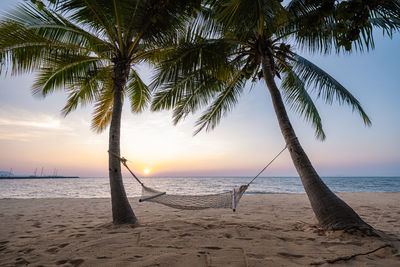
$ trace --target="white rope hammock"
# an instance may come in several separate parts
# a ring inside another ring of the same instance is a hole
[[[112,155],[118,158],[136,180],[142,187],[142,195],[138,202],[147,201],[162,204],[177,209],[194,210],[198,210],[210,208],[228,208],[235,211],[238,204],[241,198],[249,186],[267,167],[271,165],[274,160],[280,156],[287,147],[286,145],[251,181],[248,184],[242,185],[238,188],[233,188],[233,190],[218,194],[198,195],[173,195],[145,186],[143,182],[131,171],[127,164],[127,159],[124,158],[114,153],[109,151]]]
[[[198,210],[210,208],[229,208],[235,211],[238,203],[240,199],[246,190],[248,185],[243,185],[236,189],[235,188],[231,191],[227,192],[218,194],[198,195],[172,195],[165,192],[161,192],[145,186],[142,186],[142,195],[139,201],[141,202],[146,201],[158,203],[167,206],[178,209],[193,210]]]

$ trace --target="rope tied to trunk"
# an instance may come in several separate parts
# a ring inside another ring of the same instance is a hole
[[[137,182],[141,184],[142,188],[144,185],[144,184],[130,169],[127,164],[127,159],[123,157],[121,157],[117,154],[111,151],[108,151],[108,153],[109,153],[120,160],[122,164],[126,167],[131,174],[137,181]]]

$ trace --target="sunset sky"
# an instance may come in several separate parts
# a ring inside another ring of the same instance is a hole
[[[355,53],[351,55],[304,55],[332,75],[357,97],[372,121],[372,127],[364,127],[361,118],[347,106],[327,105],[320,100],[316,100],[327,136],[326,142],[314,139],[314,129],[296,114],[289,110],[289,114],[300,141],[320,175],[327,176],[400,176],[400,33],[391,40],[376,33],[376,49],[368,53]],[[284,144],[265,84],[262,80],[250,92],[250,85],[232,112],[228,114],[214,131],[201,133],[193,137],[193,126],[200,113],[192,116],[177,126],[173,126],[170,112],[145,113],[137,115],[130,113],[128,105],[123,109],[122,127],[121,154],[130,160],[129,164],[141,176],[145,175],[143,170],[148,169],[151,176],[243,176],[253,176],[283,148]],[[50,174],[57,168],[58,174],[96,177],[108,175],[108,131],[98,135],[89,129],[93,106],[82,107],[65,118],[60,113],[66,101],[66,94],[60,91],[44,99],[32,95],[30,89],[34,79],[34,74],[10,77],[3,74],[0,78],[0,172],[12,169],[15,174],[32,174],[36,168],[44,168],[45,173]],[[296,172],[287,150],[263,175],[295,176]],[[0,0],[0,10],[8,10],[15,1]],[[143,65],[141,74],[148,82],[151,75],[151,69]]]

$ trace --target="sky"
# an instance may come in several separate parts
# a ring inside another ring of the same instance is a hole
[[[289,117],[303,147],[320,176],[400,176],[400,50],[400,33],[396,34],[392,40],[378,32],[375,35],[376,49],[367,53],[354,53],[350,55],[313,55],[301,53],[341,82],[360,102],[372,121],[372,127],[365,127],[360,117],[347,106],[329,105],[320,100],[316,100],[327,138],[323,143],[315,138],[314,129],[297,114],[288,109]],[[172,124],[171,112],[167,111],[153,113],[149,111],[139,114],[132,114],[126,102],[123,110],[121,134],[121,154],[128,159],[132,170],[140,176],[145,176],[144,170],[149,169],[149,176],[255,176],[284,146],[284,140],[280,132],[265,83],[261,81],[251,89],[249,85],[234,109],[224,118],[216,129],[193,136],[194,124],[201,113],[197,113],[176,126]],[[84,177],[106,177],[108,173],[108,130],[100,134],[91,131],[90,125],[93,106],[89,105],[78,109],[66,117],[61,116],[61,110],[66,102],[66,94],[60,90],[44,99],[33,95],[30,90],[36,75],[7,76],[3,74],[0,78],[0,171],[11,171],[15,174],[33,174],[37,168],[37,173],[52,174],[57,170],[58,175],[78,175]],[[297,176],[288,152],[286,151],[264,172],[263,176]],[[19,1],[0,0],[0,11],[8,10]],[[148,82],[151,76],[151,67],[141,66],[140,74]]]

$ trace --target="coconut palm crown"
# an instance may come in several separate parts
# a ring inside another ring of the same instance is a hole
[[[314,103],[316,97],[329,104],[336,102],[347,105],[360,115],[365,125],[370,125],[371,121],[357,99],[343,85],[322,69],[300,55],[294,48],[326,53],[360,49],[373,47],[372,29],[376,27],[383,29],[385,34],[390,35],[400,27],[397,13],[399,9],[396,5],[378,6],[369,13],[369,17],[361,26],[357,24],[358,34],[352,35],[350,49],[345,41],[348,36],[342,29],[343,23],[336,16],[336,9],[321,17],[318,23],[311,20],[321,7],[321,1],[292,1],[286,6],[282,6],[281,1],[261,1],[244,0],[222,1],[209,1],[205,9],[187,29],[186,34],[175,40],[177,48],[166,53],[153,82],[153,86],[157,88],[152,106],[152,110],[173,109],[173,119],[175,124],[189,115],[205,107],[205,109],[196,123],[195,135],[203,129],[212,130],[226,114],[234,107],[248,82],[255,83],[262,79],[266,83],[282,133],[293,161],[320,225],[326,229],[341,229],[353,227],[361,229],[372,229],[349,206],[330,191],[320,178],[302,148],[290,123],[284,103],[295,112],[303,116],[315,129],[316,137],[322,140],[326,137],[322,124],[322,120]],[[275,82],[276,78],[281,79],[280,90]],[[313,28],[304,29],[309,23]],[[387,1],[395,4],[399,1]]]
[[[0,22],[0,53],[1,71],[16,74],[35,72],[36,78],[33,88],[33,93],[44,97],[57,90],[65,90],[68,94],[67,103],[62,111],[65,116],[79,106],[94,103],[92,129],[100,133],[110,126],[109,145],[109,172],[113,218],[114,223],[135,223],[136,218],[127,199],[122,180],[120,162],[116,156],[120,155],[120,131],[122,107],[125,97],[129,101],[132,112],[139,113],[148,105],[150,98],[150,91],[137,72],[137,65],[142,62],[153,62],[167,46],[168,41],[182,25],[198,4],[199,1],[169,0],[56,0],[43,5],[43,1],[37,1],[37,5],[27,3],[4,15]]]

